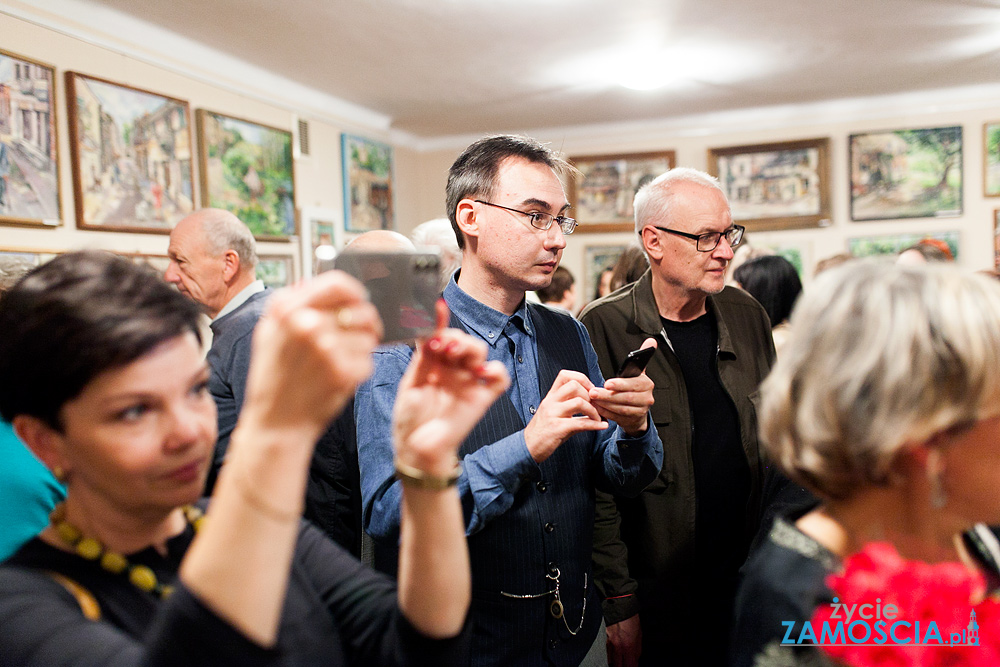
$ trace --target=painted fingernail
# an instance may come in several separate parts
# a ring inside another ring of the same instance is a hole
[[[429,349],[433,351],[439,351],[441,348],[441,341],[439,337],[434,337],[429,340],[427,344]]]

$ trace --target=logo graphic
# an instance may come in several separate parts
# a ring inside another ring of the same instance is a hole
[[[787,646],[805,645],[820,646],[880,646],[887,645],[910,646],[980,646],[979,628],[975,610],[970,610],[969,624],[963,630],[943,634],[936,621],[932,620],[909,621],[901,618],[899,608],[893,604],[882,606],[880,597],[873,603],[847,605],[835,597],[830,605],[833,610],[829,620],[824,620],[820,627],[812,622],[781,621],[786,630],[780,645]]]

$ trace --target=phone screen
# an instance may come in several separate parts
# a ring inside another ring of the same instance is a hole
[[[383,342],[410,342],[433,331],[436,323],[435,304],[440,295],[439,290],[440,257],[432,253],[396,253],[346,252],[336,256],[334,268],[345,271],[363,283],[369,294],[369,299],[376,308],[383,323],[384,333]]]

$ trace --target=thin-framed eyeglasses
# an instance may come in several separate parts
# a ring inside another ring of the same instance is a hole
[[[664,232],[696,240],[696,247],[699,252],[710,252],[716,249],[723,237],[725,237],[731,248],[735,248],[741,244],[745,230],[745,226],[735,225],[723,232],[710,232],[698,235],[692,234],[654,225],[650,225],[654,228]]]
[[[554,216],[550,214],[542,212],[528,212],[477,199],[475,202],[520,214],[528,217],[530,225],[536,229],[544,231],[548,230],[554,221],[558,225],[563,234],[567,235],[572,234],[578,223],[574,218],[563,216]]]

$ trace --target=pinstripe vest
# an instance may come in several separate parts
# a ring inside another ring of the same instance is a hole
[[[540,477],[522,480],[511,508],[468,538],[472,567],[474,636],[473,641],[473,665],[578,665],[592,643],[601,620],[601,605],[590,575],[594,511],[594,480],[591,466],[603,464],[592,459],[594,432],[583,432],[570,437],[540,466]],[[587,374],[587,365],[580,336],[571,317],[529,303],[530,317],[536,333],[540,394],[544,397],[563,367]],[[464,456],[525,428],[525,424],[515,408],[508,391],[493,404],[462,445],[458,455]],[[566,621],[555,619],[550,612],[552,595],[528,600],[502,596],[500,591],[516,595],[540,594],[556,587],[547,574],[554,574],[558,567],[560,592]],[[583,629],[573,638],[565,624],[575,631],[580,623],[586,574],[588,600]],[[464,329],[460,321],[452,314],[451,326]],[[464,507],[468,521],[472,506]]]

